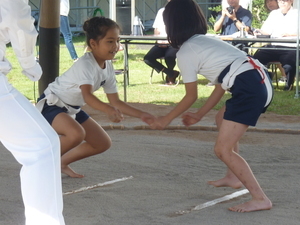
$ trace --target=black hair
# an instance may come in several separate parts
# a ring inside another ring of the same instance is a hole
[[[83,25],[83,29],[86,35],[86,42],[87,46],[91,47],[90,44],[90,40],[92,39],[97,41],[105,37],[107,33],[107,31],[111,29],[112,28],[118,28],[120,31],[120,28],[118,24],[114,21],[108,18],[104,17],[100,16],[102,17],[94,17],[89,19],[85,21]]]
[[[163,17],[166,28],[167,38],[173,48],[178,48],[187,40],[191,37],[196,34],[207,34],[207,22],[201,9],[197,3],[193,0],[172,0],[167,4],[163,13]]]

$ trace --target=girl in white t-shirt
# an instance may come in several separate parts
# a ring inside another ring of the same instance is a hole
[[[217,156],[227,165],[228,169],[226,176],[222,179],[215,181],[210,181],[209,184],[216,186],[227,186],[235,188],[239,188],[243,185],[247,188],[252,196],[252,200],[246,203],[236,206],[230,208],[230,210],[238,212],[245,212],[270,209],[272,204],[259,185],[246,161],[239,155],[238,142],[246,131],[249,125],[255,126],[260,114],[265,111],[271,100],[273,93],[270,79],[263,67],[259,62],[249,57],[243,52],[217,38],[206,36],[207,28],[207,24],[204,16],[198,4],[193,0],[173,0],[167,4],[163,15],[169,42],[175,48],[179,48],[177,55],[178,64],[183,80],[185,84],[186,94],[176,107],[165,116],[158,119],[150,126],[155,129],[163,129],[175,118],[183,113],[182,117],[184,125],[189,126],[196,123],[202,119],[204,115],[216,105],[224,94],[226,90],[230,90],[232,97],[227,101],[225,106],[220,110],[216,117],[216,121],[219,131],[214,150]],[[197,74],[201,74],[215,84],[215,88],[210,96],[201,108],[195,113],[188,112],[184,113],[197,99],[198,95],[197,88]]]
[[[41,109],[42,113],[55,130],[60,135],[61,149],[61,158],[62,172],[72,177],[83,177],[83,175],[74,172],[69,166],[69,164],[78,160],[104,152],[111,146],[111,139],[101,126],[86,114],[81,108],[85,103],[95,109],[106,113],[112,122],[120,122],[123,118],[123,113],[130,116],[141,118],[144,122],[149,123],[153,121],[154,117],[147,113],[132,107],[119,99],[116,84],[114,69],[111,61],[119,50],[120,43],[119,32],[119,27],[113,20],[103,17],[95,17],[88,20],[84,23],[83,28],[86,34],[87,44],[91,51],[82,56],[72,67],[63,74],[56,78],[54,82],[50,83],[44,93],[39,99],[37,107]],[[105,103],[96,97],[93,93],[101,87],[103,87],[110,104]]]

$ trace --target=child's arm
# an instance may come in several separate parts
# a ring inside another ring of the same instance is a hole
[[[172,120],[180,115],[185,111],[190,108],[193,103],[197,100],[198,96],[197,86],[197,82],[190,82],[192,83],[187,83],[185,84],[186,94],[173,110],[170,111],[166,116],[160,117],[151,125],[152,130],[153,129],[164,129]]]
[[[119,99],[118,93],[115,93],[111,94],[107,94],[107,97],[110,103],[114,106],[122,111],[122,113],[123,113],[130,116],[139,118],[146,123],[150,125],[151,124],[154,122],[155,118],[154,116],[148,113],[132,107]]]
[[[108,104],[101,101],[94,95],[93,94],[92,85],[81,85],[80,87],[84,100],[88,105],[97,110],[102,111],[108,115],[109,119],[113,122],[119,122],[123,120],[123,115],[117,108],[113,107]]]
[[[207,114],[220,100],[224,94],[225,92],[226,91],[222,89],[221,84],[216,84],[214,90],[206,101],[204,105],[195,113],[187,112],[182,115],[182,121],[185,126],[189,126],[196,123],[201,120],[203,116]]]

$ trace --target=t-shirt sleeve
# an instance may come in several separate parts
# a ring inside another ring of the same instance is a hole
[[[160,28],[163,23],[164,25],[163,18],[163,14],[164,8],[160,8],[162,9],[158,9],[160,10],[158,11],[156,16],[152,27],[155,28]]]
[[[243,17],[243,21],[242,21],[246,26],[251,28],[252,22],[252,16],[251,12],[247,10],[247,12],[245,16]]]
[[[71,76],[74,76],[75,82],[79,87],[82,85],[90,85],[94,86],[94,79],[93,77],[95,73],[95,68],[93,64],[92,66],[92,63],[86,60],[81,61],[79,60],[73,65],[71,74],[74,74]]]
[[[261,28],[261,30],[268,34],[272,34],[273,32],[273,27],[274,21],[273,19],[275,14],[274,13],[276,12],[272,11],[269,15],[266,20],[263,24]]]

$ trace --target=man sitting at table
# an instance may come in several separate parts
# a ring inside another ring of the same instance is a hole
[[[255,32],[255,34],[271,35],[271,37],[277,38],[292,37],[296,38],[297,32],[297,24],[298,14],[297,9],[293,9],[292,5],[294,0],[278,0],[279,9],[273,10],[269,15],[267,19],[264,23],[261,29]],[[262,63],[266,65],[270,62],[279,61],[283,66],[284,70],[286,74],[287,80],[284,90],[292,90],[296,73],[296,44],[280,43],[267,45],[268,48],[275,48],[273,49],[261,49],[256,52],[253,57],[257,59]]]
[[[227,0],[229,7],[225,8],[223,8],[221,12],[219,14],[214,25],[214,31],[218,33],[221,29],[221,35],[231,35],[237,32],[243,27],[245,27],[245,31],[248,32],[251,28],[252,19],[252,15],[250,11],[246,9],[245,9],[239,4],[239,0]]]
[[[171,85],[176,84],[176,79],[179,75],[179,71],[174,70],[174,68],[176,64],[176,54],[178,50],[172,47],[167,40],[163,41],[159,40],[149,51],[144,57],[144,62],[158,72],[162,72],[166,74],[166,83],[167,85]],[[163,14],[164,8],[161,8],[158,12],[154,21],[153,25],[154,31],[154,35],[165,37],[167,36],[165,29],[165,25],[163,19]],[[166,67],[156,60],[163,57],[164,58],[166,65]],[[172,0],[168,0],[168,2],[170,1]]]

